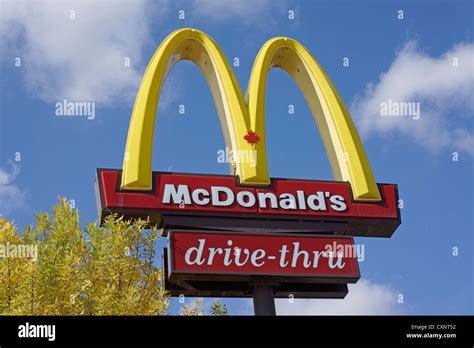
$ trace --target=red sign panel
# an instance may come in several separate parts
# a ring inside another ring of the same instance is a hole
[[[253,277],[270,276],[274,279],[295,281],[296,278],[311,282],[320,282],[341,283],[356,282],[360,277],[355,246],[352,237],[307,236],[205,232],[185,231],[172,231],[169,235],[169,276],[171,280],[180,279],[187,280],[198,279],[203,280],[204,275],[210,280],[247,280]]]
[[[383,202],[353,202],[350,184],[343,182],[330,182],[288,179],[272,179],[270,187],[245,187],[239,186],[237,178],[233,176],[198,175],[153,172],[153,188],[151,192],[120,191],[120,170],[99,169],[97,178],[100,201],[101,215],[116,212],[132,216],[146,216],[170,214],[247,217],[257,219],[290,219],[327,221],[356,221],[354,230],[349,231],[354,235],[368,235],[374,233],[380,236],[390,236],[400,223],[397,201],[397,186],[390,184],[378,184]],[[378,227],[383,232],[376,232]]]

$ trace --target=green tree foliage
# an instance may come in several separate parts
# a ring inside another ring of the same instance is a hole
[[[226,305],[218,301],[217,301],[212,305],[211,310],[211,314],[217,316],[224,316],[228,314],[228,311]]]
[[[54,207],[51,214],[41,213],[35,216],[37,222],[20,233],[14,225],[0,218],[0,251],[11,253],[8,258],[0,252],[0,315],[165,315],[169,305],[169,296],[162,286],[161,268],[155,264],[155,243],[160,237],[156,228],[147,228],[147,221],[142,220],[128,221],[116,216],[109,216],[101,228],[91,223],[81,229],[78,211],[71,208],[65,199],[60,199],[59,204]],[[181,313],[185,315],[198,315],[205,312],[201,309],[202,302],[198,300],[188,307],[183,306]],[[29,257],[19,257],[19,250],[26,247],[30,249]],[[15,249],[18,255],[12,254]]]
[[[195,299],[193,303],[187,306],[183,304],[181,310],[181,314],[187,316],[200,316],[205,315],[204,311],[201,309],[202,305],[202,300],[200,299]]]

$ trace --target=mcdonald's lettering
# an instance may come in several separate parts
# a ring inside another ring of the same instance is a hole
[[[258,209],[264,209],[268,207],[269,209],[298,210],[306,210],[307,208],[316,211],[326,211],[329,207],[335,211],[343,211],[348,208],[341,195],[333,195],[329,192],[318,191],[306,197],[304,190],[297,190],[296,194],[286,193],[276,194],[272,192],[259,192],[255,193],[247,190],[240,191],[236,194],[229,188],[222,186],[211,186],[210,191],[202,188],[195,189],[190,193],[188,185],[183,185],[165,184],[162,203],[169,204],[199,205],[226,206],[230,206],[236,203],[242,207],[251,208],[258,204]],[[329,200],[330,204],[326,205],[326,200]]]
[[[353,200],[349,183],[282,179],[271,179],[271,185],[267,187],[256,187],[241,186],[235,176],[202,175],[154,172],[152,190],[148,192],[138,191],[133,192],[120,190],[119,185],[121,172],[113,169],[99,169],[97,174],[102,216],[112,213],[118,213],[130,217],[150,218],[154,222],[167,226],[167,218],[191,216],[194,222],[209,216],[215,219],[221,218],[224,224],[232,217],[245,218],[247,222],[260,227],[269,219],[277,221],[286,220],[286,224],[295,220],[290,229],[297,231],[302,228],[302,220],[311,225],[313,231],[327,230],[328,226],[324,221],[339,222],[341,226],[340,233],[358,235],[390,236],[399,224],[399,211],[397,205],[397,191],[395,185],[379,184],[379,189],[384,199],[384,204],[369,202],[357,202]],[[240,222],[234,222],[237,227]]]
[[[242,93],[230,65],[218,45],[206,34],[198,30],[186,28],[173,32],[163,41],[149,62],[136,98],[127,138],[122,169],[97,169],[97,188],[100,214],[102,218],[111,213],[118,213],[128,217],[148,217],[162,227],[199,225],[234,231],[256,228],[262,231],[278,230],[287,232],[304,230],[308,232],[390,237],[401,222],[397,203],[397,186],[392,184],[377,184],[359,135],[341,98],[326,73],[305,47],[293,39],[282,37],[271,39],[262,46],[255,60],[245,98]],[[217,110],[228,152],[236,154],[252,153],[256,161],[236,161],[229,164],[231,174],[227,176],[152,172],[152,149],[156,112],[162,87],[170,69],[181,60],[189,60],[198,65],[208,82]],[[335,182],[269,178],[265,130],[265,93],[268,70],[274,66],[285,70],[297,84],[308,103],[326,150]]]

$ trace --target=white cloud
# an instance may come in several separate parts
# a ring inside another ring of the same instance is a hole
[[[230,20],[234,20],[250,22],[261,21],[263,17],[268,19],[268,15],[265,14],[269,9],[271,4],[271,0],[254,0],[250,1],[242,0],[193,0],[193,6],[192,13],[198,17],[212,20],[219,22]]]
[[[383,315],[396,314],[400,313],[399,306],[397,302],[397,294],[390,286],[382,284],[377,284],[365,279],[360,279],[358,283],[349,285],[349,292],[344,299],[294,299],[292,303],[287,299],[280,299],[276,300],[277,315]]]
[[[411,138],[417,143],[430,150],[435,151],[445,148],[455,151],[464,151],[474,156],[474,135],[472,129],[472,120],[474,116],[474,100],[472,96],[474,89],[474,43],[461,43],[454,46],[448,51],[438,57],[431,57],[420,50],[414,42],[408,42],[398,53],[387,72],[381,74],[377,84],[369,84],[363,94],[356,99],[351,108],[351,113],[359,123],[359,128],[363,136],[367,136],[372,133],[386,134],[393,132],[398,132]],[[381,116],[381,104],[390,100],[396,102],[411,102],[420,103],[420,118],[416,120],[411,117]],[[453,66],[456,62],[459,66]]]
[[[150,2],[145,0],[96,2],[76,0],[72,1],[22,1],[2,2],[0,6],[0,36],[2,44],[3,56],[12,62],[16,56],[21,57],[24,81],[32,95],[46,102],[54,102],[65,98],[71,100],[84,100],[108,103],[123,100],[133,100],[142,77],[141,64],[143,64],[141,54],[145,44],[151,41],[150,29],[152,19],[156,20],[168,7],[168,1]],[[130,58],[131,67],[124,67],[124,61],[126,57]]]
[[[25,202],[25,194],[20,188],[16,186],[13,182],[18,175],[20,171],[19,166],[12,164],[11,166],[11,170],[9,171],[0,168],[0,214],[7,214],[16,209],[22,206]]]

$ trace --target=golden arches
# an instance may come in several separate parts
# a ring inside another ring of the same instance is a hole
[[[240,162],[236,163],[236,172],[242,185],[268,185],[270,182],[266,157],[264,109],[267,72],[269,68],[279,67],[287,71],[295,80],[308,102],[321,134],[336,180],[347,181],[351,183],[355,200],[365,201],[380,201],[380,195],[368,160],[358,134],[346,109],[336,90],[323,70],[306,49],[296,41],[283,37],[271,39],[262,47],[254,63],[247,94],[247,104],[243,98],[237,81],[223,53],[214,41],[203,32],[192,29],[180,29],[169,35],[163,42],[150,60],[137,95],[133,111],[128,135],[123,167],[121,189],[126,190],[151,190],[151,167],[153,138],[156,108],[163,83],[169,71],[179,60],[191,60],[199,66],[208,81],[218,112],[226,144],[233,151],[257,151],[257,165],[253,167],[250,163]],[[253,146],[243,138],[249,131],[253,131],[260,137],[260,141]]]

